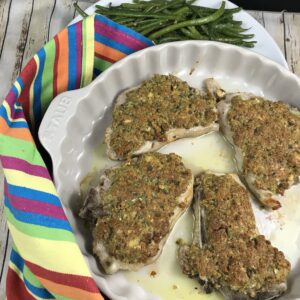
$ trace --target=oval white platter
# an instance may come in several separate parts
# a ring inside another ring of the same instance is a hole
[[[242,11],[234,15],[236,20],[243,21],[243,28],[249,28],[249,32],[248,30],[247,33],[255,35],[256,45],[251,50],[268,58],[280,64],[288,69],[287,63],[280,49],[274,40],[261,24],[256,21],[250,14],[243,10]],[[97,5],[106,6],[111,2],[114,7],[123,3],[132,3],[132,0],[100,0],[85,10],[86,13],[90,15],[94,13]],[[214,8],[220,7],[221,1],[219,0],[197,0],[192,4]],[[226,1],[226,8],[231,8],[238,7],[230,1]],[[70,24],[72,24],[82,19],[82,16],[77,16],[72,20]]]
[[[185,41],[154,46],[135,53],[116,63],[100,75],[88,86],[78,90],[62,93],[54,99],[47,111],[39,130],[39,139],[53,159],[53,173],[56,186],[67,216],[73,229],[80,248],[89,265],[92,274],[100,289],[111,298],[119,300],[132,299],[147,300],[170,299],[222,299],[219,295],[215,294],[209,296],[200,294],[197,282],[182,275],[176,260],[176,247],[175,242],[177,238],[189,239],[191,235],[192,219],[190,212],[184,215],[176,225],[167,242],[161,257],[157,262],[135,273],[121,272],[108,276],[101,272],[91,251],[91,236],[77,214],[80,204],[80,182],[93,168],[99,170],[114,164],[106,158],[103,142],[104,131],[111,121],[111,110],[115,97],[123,90],[138,84],[155,73],[166,74],[171,73],[185,80],[192,86],[201,88],[203,79],[214,76],[227,91],[247,91],[272,99],[280,99],[299,107],[300,79],[278,64],[249,50],[231,45],[206,41]],[[300,269],[299,265],[300,235],[299,231],[300,211],[299,201],[300,189],[291,188],[287,193],[280,211],[268,213],[253,204],[259,230],[269,238],[275,246],[284,252],[292,264],[293,271],[289,279],[289,292],[281,299],[299,299],[300,291]],[[234,170],[231,150],[218,133],[194,139],[182,139],[164,147],[161,152],[165,153],[174,152],[182,156],[186,165],[196,173],[200,170],[207,169],[223,172]],[[152,271],[158,274],[154,277],[149,275]]]

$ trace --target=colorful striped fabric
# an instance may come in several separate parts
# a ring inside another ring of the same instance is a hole
[[[152,42],[139,34],[104,17],[98,15],[89,17],[63,30],[43,47],[28,63],[14,84],[0,108],[0,158],[5,176],[4,199],[5,211],[10,232],[14,242],[7,278],[7,300],[46,299],[103,299],[95,283],[91,277],[89,270],[76,242],[71,228],[63,210],[51,178],[43,160],[36,146],[38,142],[35,138],[39,125],[46,110],[52,99],[61,92],[82,87],[90,83],[92,79],[115,62],[129,54],[152,45]]]

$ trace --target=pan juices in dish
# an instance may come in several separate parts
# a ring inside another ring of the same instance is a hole
[[[283,253],[276,248],[263,236],[258,233],[250,201],[250,194],[242,184],[236,174],[223,174],[203,173],[195,177],[194,192],[194,201],[193,205],[195,218],[192,244],[182,244],[179,249],[179,261],[184,273],[192,277],[197,276],[205,291],[209,293],[215,288],[221,292],[226,299],[258,299],[262,300],[276,298],[287,290],[287,277],[290,271],[290,264],[285,258]]]
[[[190,87],[187,83],[172,75],[155,75],[137,87],[126,90],[117,97],[113,113],[113,119],[111,127],[107,128],[105,136],[105,142],[107,146],[107,153],[110,159],[117,160],[121,160],[147,152],[154,151],[171,142],[184,137],[196,137],[212,131],[218,131],[216,100],[200,90],[195,88]]]
[[[160,255],[167,238],[176,222],[189,206],[193,193],[193,174],[183,164],[180,157],[175,154],[148,153],[126,161],[119,166],[106,170],[95,188],[91,188],[80,212],[80,216],[88,222],[92,230],[93,238],[93,251],[107,274],[112,274],[120,270],[136,271],[142,267],[155,261]]]

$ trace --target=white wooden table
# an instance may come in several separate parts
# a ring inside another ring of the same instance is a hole
[[[0,0],[0,99],[3,99],[22,68],[26,63],[37,51],[42,46],[61,29],[65,27],[75,16],[75,12],[72,4],[73,0]],[[290,69],[300,77],[300,13],[248,11],[266,28],[266,29],[278,44],[286,59]],[[5,280],[11,245],[11,239],[10,239],[3,210],[3,205],[1,200],[0,209],[0,299],[4,299],[4,294]],[[95,0],[78,1],[78,4],[84,9],[92,4]],[[0,171],[0,182],[3,183],[3,176]],[[1,196],[3,188],[1,183],[0,191]]]

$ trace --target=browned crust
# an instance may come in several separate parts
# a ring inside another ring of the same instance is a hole
[[[194,235],[202,234],[202,244],[195,244],[195,238],[193,245],[184,245],[180,247],[179,254],[181,266],[184,273],[190,276],[198,276],[203,283],[205,289],[210,290],[210,285],[219,290],[227,297],[242,297],[242,299],[271,299],[283,293],[286,289],[286,279],[291,267],[289,262],[285,258],[283,253],[276,248],[272,246],[270,242],[257,232],[254,216],[250,202],[250,195],[235,174],[218,175],[204,173],[195,178],[195,193],[194,206],[199,207],[201,213],[197,212],[194,217],[202,219],[195,222],[200,228],[194,228]]]

